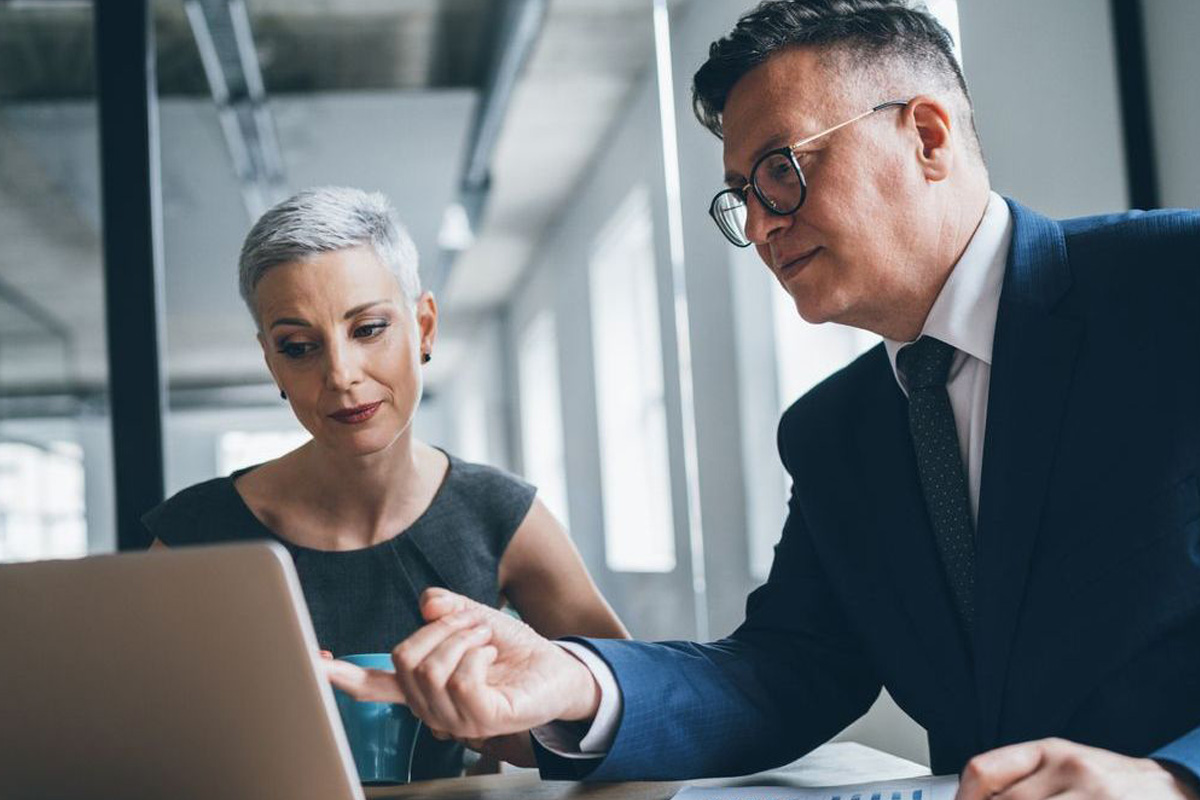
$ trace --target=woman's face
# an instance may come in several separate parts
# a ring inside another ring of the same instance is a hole
[[[260,326],[259,340],[272,376],[286,395],[297,418],[319,443],[343,454],[364,455],[384,450],[408,431],[422,392],[420,354],[430,352],[436,333],[437,310],[431,294],[425,293],[413,308],[405,298],[396,279],[369,246],[319,254],[305,260],[277,266],[266,273],[254,290]]]

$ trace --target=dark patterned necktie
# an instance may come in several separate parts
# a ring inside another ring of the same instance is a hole
[[[968,632],[972,628],[974,608],[974,526],[970,510],[966,476],[960,453],[955,423],[946,386],[947,377],[956,351],[952,346],[931,337],[922,336],[916,342],[901,349],[897,356],[897,366],[907,383],[909,410],[909,424],[915,451],[919,478],[936,541],[958,611]]]

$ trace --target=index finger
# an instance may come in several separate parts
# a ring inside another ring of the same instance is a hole
[[[406,704],[406,699],[394,673],[383,670],[367,669],[339,660],[329,660],[320,662],[325,675],[335,687],[357,700],[398,704]]]
[[[477,610],[484,607],[468,598],[445,589],[435,587],[427,589],[422,593],[419,603],[422,615],[427,622],[433,622],[446,616],[466,611]]]
[[[999,748],[977,756],[971,760],[963,771],[956,800],[986,800],[994,794],[1003,791],[1011,785],[1035,772],[1044,760],[1044,747],[1042,742],[1025,742]]]

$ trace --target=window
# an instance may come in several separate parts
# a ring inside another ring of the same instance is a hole
[[[77,443],[56,441],[46,446],[21,442],[0,443],[0,561],[20,561],[84,556],[87,551],[87,531],[85,516],[83,450]]]
[[[662,357],[653,234],[648,190],[644,185],[636,188],[619,208],[600,235],[589,265],[589,273],[605,530],[606,559],[610,570],[633,572],[669,572],[676,567],[667,450]]]
[[[948,31],[953,38],[955,54],[960,64],[962,63],[962,56],[959,23],[959,14],[957,0],[927,0],[926,4],[928,9]]]
[[[790,296],[778,286],[772,286],[773,316],[779,409],[780,413],[807,391],[878,342],[880,337],[865,331],[831,323],[815,325],[805,322],[799,315]],[[766,578],[772,561],[774,545],[778,539],[778,530],[772,530],[768,537],[751,537],[751,573],[758,578]],[[781,468],[780,508],[784,507],[791,488],[791,477]]]
[[[790,295],[777,286],[772,293],[774,300],[774,322],[780,408],[781,413],[794,401],[824,379],[880,341],[878,336],[869,332],[831,323],[813,325],[804,321],[799,315]]]
[[[568,520],[564,449],[555,322],[550,311],[542,311],[526,326],[519,343],[518,369],[519,375],[522,450],[525,476],[537,486],[541,499],[554,515],[566,525]]]
[[[278,457],[302,445],[311,438],[306,431],[234,431],[221,434],[218,440],[217,467],[217,475],[228,475],[236,470],[262,463]]]

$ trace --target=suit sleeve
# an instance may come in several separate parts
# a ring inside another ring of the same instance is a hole
[[[1168,762],[1189,773],[1194,787],[1200,788],[1200,726],[1151,754],[1151,758],[1160,761]]]
[[[624,700],[620,721],[610,752],[602,759],[585,761],[562,759],[540,748],[537,754],[543,777],[552,779],[621,780],[665,780],[746,774],[788,763],[831,738],[868,709],[882,686],[834,597],[811,541],[794,490],[788,516],[767,583],[749,596],[746,620],[730,638],[706,644],[682,642],[649,643],[617,640],[582,640],[612,668]]]

